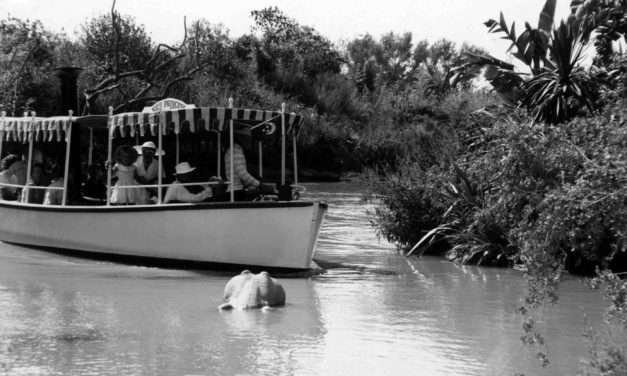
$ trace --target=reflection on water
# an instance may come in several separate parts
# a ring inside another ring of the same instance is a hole
[[[550,367],[539,369],[530,351],[520,343],[520,318],[517,314],[525,284],[516,271],[459,266],[436,258],[408,259],[398,256],[393,246],[377,239],[364,213],[368,206],[361,203],[357,187],[343,184],[310,184],[308,196],[327,200],[331,206],[318,246],[317,259],[329,268],[324,274],[307,279],[281,279],[287,293],[288,306],[270,311],[217,311],[228,275],[222,273],[173,270],[132,266],[74,258],[0,243],[0,375],[114,375],[123,374],[160,375],[273,375],[282,374],[317,375],[392,374],[457,375],[512,375],[520,371],[532,375],[575,374],[587,348],[582,336],[585,312],[592,321],[599,317],[600,298],[575,279],[564,284],[559,305],[544,310],[541,323],[548,329]]]

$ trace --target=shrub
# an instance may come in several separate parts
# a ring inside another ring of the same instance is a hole
[[[370,198],[375,198],[380,202],[371,215],[371,222],[377,229],[378,234],[398,246],[399,250],[407,250],[431,229],[440,223],[446,210],[445,199],[441,192],[439,172],[436,168],[424,171],[413,164],[406,164],[396,172],[387,173],[384,177],[371,171],[365,177],[365,182],[369,189]],[[442,250],[444,245],[433,247],[433,251]]]
[[[535,215],[520,226],[515,235],[518,241],[522,256],[526,263],[535,262],[536,255],[540,253],[551,255],[553,260],[563,260],[566,269],[573,272],[591,274],[598,268],[619,271],[627,270],[625,253],[627,252],[627,129],[622,120],[627,113],[621,109],[618,113],[586,119],[576,119],[563,127],[561,135],[563,148],[569,148],[578,168],[571,175],[547,192],[531,211]]]

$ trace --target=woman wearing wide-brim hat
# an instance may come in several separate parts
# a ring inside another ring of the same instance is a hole
[[[159,161],[154,158],[157,153],[157,148],[153,141],[146,141],[139,148],[135,147],[141,154],[137,159],[135,163],[137,168],[136,173],[136,178],[139,184],[144,185],[148,185],[157,184],[159,172]],[[147,191],[151,197],[157,194],[157,190],[153,188],[148,188]],[[161,165],[161,174],[163,179],[165,177],[165,173]],[[157,154],[162,155],[162,151]]]
[[[189,191],[184,184],[190,182],[196,168],[191,166],[188,162],[181,162],[175,166],[175,174],[176,180],[169,186],[164,199],[163,203],[176,202],[200,202],[212,197],[212,189],[208,186],[204,186],[201,192],[194,194]]]

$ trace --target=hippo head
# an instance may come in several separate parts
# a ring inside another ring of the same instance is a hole
[[[265,271],[255,274],[245,269],[242,273],[230,279],[225,287],[224,294],[225,303],[219,306],[220,309],[247,309],[278,306],[285,305],[285,293],[283,287]]]

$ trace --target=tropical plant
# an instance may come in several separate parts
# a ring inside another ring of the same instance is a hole
[[[627,33],[627,1],[623,0],[572,0],[570,5],[572,12],[572,16],[581,22],[584,40],[588,40],[594,33],[594,43],[597,53],[596,59],[598,64],[605,66],[609,64],[614,53],[613,42],[625,37]]]
[[[551,42],[548,46],[549,59],[545,61],[544,67],[531,78],[523,84],[523,95],[521,99],[522,105],[530,109],[536,120],[557,123],[572,118],[579,113],[584,105],[592,114],[596,109],[594,99],[597,94],[592,75],[580,65],[584,47],[579,23],[575,20],[568,22],[561,22],[558,28],[553,30]]]
[[[588,41],[583,22],[575,17],[570,17],[565,21],[561,21],[557,28],[553,28],[556,0],[547,0],[540,14],[538,28],[533,28],[529,23],[525,23],[525,31],[517,36],[514,22],[509,26],[501,12],[499,21],[491,19],[486,22],[489,32],[504,34],[503,38],[512,41],[509,49],[514,57],[529,67],[531,74],[529,79],[526,75],[514,71],[513,67],[491,56],[475,54],[471,54],[471,64],[478,64],[489,67],[486,77],[496,89],[514,104],[527,108],[532,114],[534,119],[551,123],[560,123],[575,117],[583,106],[593,113],[599,108],[598,103],[594,100],[598,95],[599,88],[590,72],[582,66],[582,55]]]

